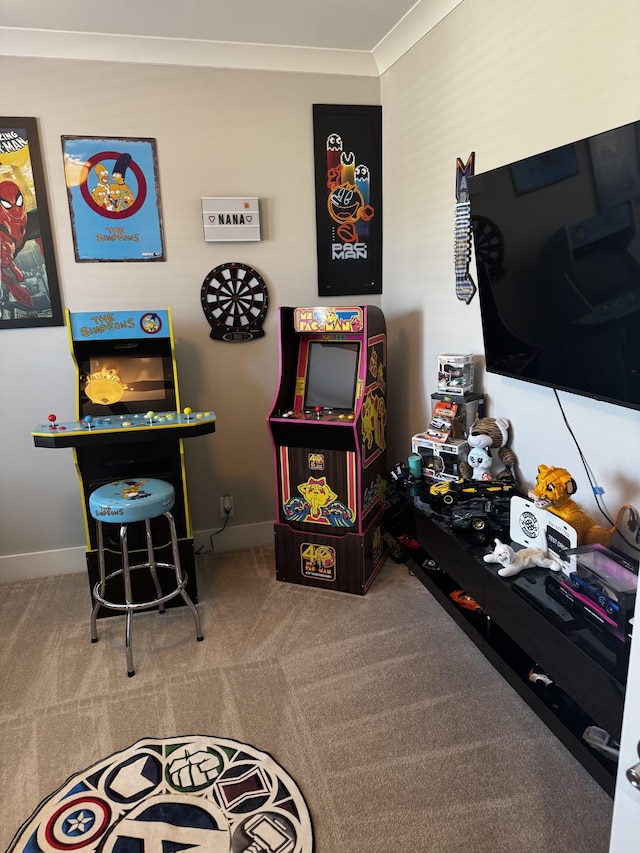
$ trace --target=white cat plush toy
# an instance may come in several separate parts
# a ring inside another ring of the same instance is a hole
[[[473,447],[468,451],[467,461],[472,470],[472,479],[476,480],[487,481],[492,480],[491,471],[493,463],[492,455],[489,449],[485,447]]]
[[[499,563],[503,567],[498,570],[498,575],[505,577],[516,575],[523,569],[533,567],[549,568],[554,571],[559,571],[562,565],[541,548],[526,548],[516,551],[496,538],[493,552],[484,556],[484,561],[488,563]]]

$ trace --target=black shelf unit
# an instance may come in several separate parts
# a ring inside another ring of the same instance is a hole
[[[549,584],[554,582],[554,573],[543,569],[529,569],[513,577],[503,578],[497,575],[497,566],[483,562],[482,556],[490,551],[495,536],[509,542],[509,532],[488,534],[485,541],[472,532],[452,530],[446,517],[435,512],[429,503],[399,487],[385,513],[385,527],[394,538],[404,533],[420,547],[406,548],[411,571],[421,582],[507,681],[610,796],[614,795],[616,762],[588,745],[581,735],[588,726],[593,725],[603,729],[620,742],[629,645],[596,630],[549,594]],[[479,604],[481,612],[460,608],[449,596],[454,589],[462,589]],[[529,672],[537,665],[554,681],[550,686],[529,680]]]

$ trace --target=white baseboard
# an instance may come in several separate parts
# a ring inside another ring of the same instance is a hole
[[[245,549],[267,545],[274,545],[274,522],[264,522],[255,524],[232,526],[222,530],[218,527],[214,530],[194,531],[194,545],[196,553],[204,553],[213,549],[218,553]]]
[[[65,549],[9,555],[0,557],[0,583],[6,583],[56,575],[68,574],[86,571],[86,552],[84,547],[75,547]]]
[[[45,577],[86,571],[86,552],[83,546],[64,549],[0,556],[0,584]],[[274,544],[274,526],[272,521],[254,524],[228,527],[223,531],[216,530],[194,531],[194,547],[196,552],[203,553],[211,550],[213,541],[214,550],[220,553]]]

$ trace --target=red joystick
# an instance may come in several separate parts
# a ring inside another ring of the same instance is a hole
[[[322,411],[322,406],[318,406],[315,406],[316,418],[319,419],[320,419]]]
[[[54,414],[49,414],[48,419],[50,423],[50,429],[57,429],[56,418],[58,417]]]

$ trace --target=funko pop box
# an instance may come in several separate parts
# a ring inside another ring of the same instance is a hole
[[[459,478],[459,463],[467,459],[468,443],[462,439],[453,439],[443,443],[430,438],[426,433],[420,433],[412,436],[412,453],[422,456],[422,476],[428,479],[438,481],[452,481]]]
[[[474,360],[471,354],[451,354],[438,355],[438,392],[460,396],[473,391],[474,377]]]

